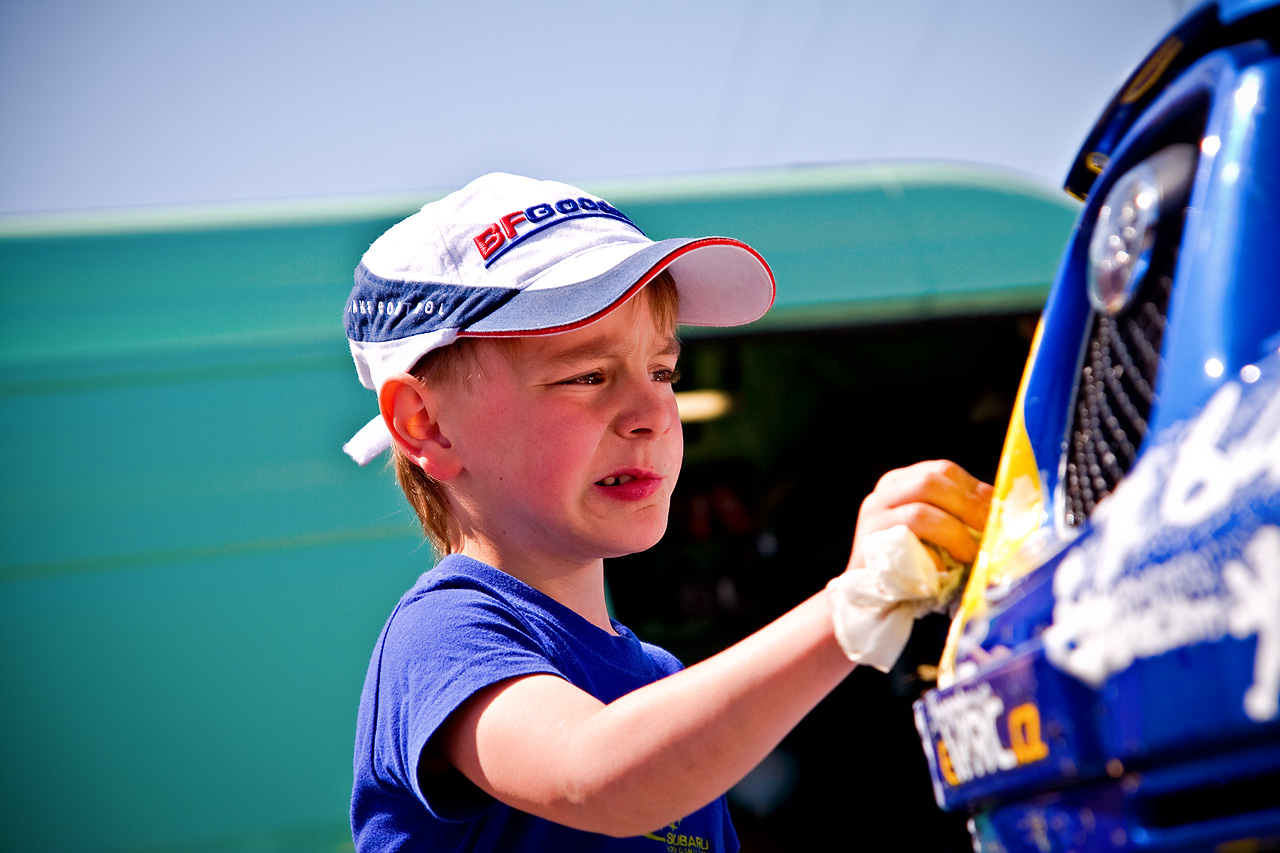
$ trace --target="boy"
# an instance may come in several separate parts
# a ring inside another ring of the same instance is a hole
[[[359,266],[347,313],[348,336],[361,380],[378,393],[380,414],[346,446],[362,464],[392,446],[400,480],[442,558],[399,602],[375,648],[360,705],[352,811],[353,832],[358,850],[737,850],[724,795],[859,661],[887,670],[902,650],[914,615],[938,590],[933,561],[907,528],[965,563],[974,557],[973,531],[984,524],[991,489],[950,463],[926,463],[885,476],[860,511],[850,569],[823,591],[746,640],[688,669],[609,618],[602,560],[652,547],[662,535],[683,451],[673,386],[679,349],[675,324],[736,325],[758,319],[774,300],[773,274],[745,244],[723,238],[649,241],[616,207],[570,186],[498,174],[484,177],[396,225],[371,246]]]

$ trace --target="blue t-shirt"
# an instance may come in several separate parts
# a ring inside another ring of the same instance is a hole
[[[638,640],[630,631],[614,622],[615,637],[537,590],[486,564],[452,554],[423,576],[401,599],[383,630],[370,662],[359,709],[355,750],[352,826],[357,851],[606,851],[731,853],[739,848],[724,796],[677,823],[636,838],[618,839],[568,828],[516,810],[490,798],[444,761],[430,739],[448,716],[478,690],[510,677],[542,673],[558,675],[605,703],[681,669],[679,662],[664,650]],[[423,774],[433,781],[424,789],[418,771],[420,761],[446,768],[445,774]]]

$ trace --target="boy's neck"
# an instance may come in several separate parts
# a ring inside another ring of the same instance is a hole
[[[504,572],[556,601],[608,633],[617,635],[608,613],[602,558],[586,564],[545,565],[537,561],[512,559],[472,543],[466,543],[458,552],[464,555],[485,563]]]

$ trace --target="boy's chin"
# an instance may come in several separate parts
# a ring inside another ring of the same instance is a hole
[[[641,533],[631,538],[626,542],[617,543],[614,550],[610,553],[606,554],[606,558],[620,557],[643,552],[648,550],[657,544],[665,534],[666,526],[665,521],[662,525],[651,531]]]

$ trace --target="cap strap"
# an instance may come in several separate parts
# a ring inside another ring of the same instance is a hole
[[[393,441],[381,414],[370,421],[363,427],[343,446],[343,450],[360,465],[364,466],[385,450],[389,449]]]

